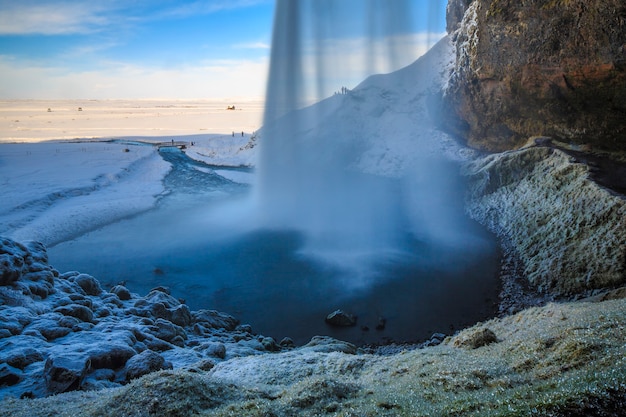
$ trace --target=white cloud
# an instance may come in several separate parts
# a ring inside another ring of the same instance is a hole
[[[113,19],[111,7],[115,2],[110,2],[107,7],[102,2],[53,2],[27,1],[4,2],[0,3],[0,35],[15,34],[19,35],[28,34],[37,34],[52,35],[89,33],[97,30],[111,23]]]
[[[149,98],[169,98],[176,99],[241,97],[258,98],[264,96],[267,76],[267,59],[251,60],[216,61],[208,62],[194,66],[169,69],[153,68],[134,65],[108,63],[98,70],[82,71],[74,71],[68,68],[52,68],[40,67],[6,57],[0,57],[0,72],[4,81],[0,86],[0,97],[8,99],[26,98],[43,99],[67,99],[74,98],[97,99],[109,99],[126,98],[130,99]]]
[[[50,0],[46,1],[36,0],[0,0],[0,35],[19,35],[30,34],[53,35],[80,34],[94,33],[106,28],[116,27],[130,23],[134,23],[172,18],[183,18],[191,16],[206,15],[222,11],[249,7],[261,4],[269,4],[270,0],[202,0],[187,2],[172,0],[157,1],[141,0],[132,2],[121,0]]]
[[[0,56],[0,98],[23,98],[46,99],[81,98],[89,99],[188,98],[264,97],[267,79],[268,57],[236,60],[207,60],[190,65],[164,68],[120,62],[104,61],[90,62],[88,70],[67,66],[48,67],[44,65],[7,56]],[[399,36],[391,40],[368,40],[364,38],[345,39],[323,42],[321,51],[309,44],[304,50],[304,76],[322,84],[315,84],[305,87],[311,95],[314,90],[323,97],[331,94],[342,86],[353,87],[371,74],[388,72],[409,64],[419,57],[444,34],[421,34]],[[397,60],[392,68],[388,65],[387,54],[390,44],[395,45]],[[322,60],[324,73],[318,78],[314,73],[316,66],[312,60],[314,54]],[[263,44],[255,46],[266,48]]]
[[[239,49],[254,49],[269,50],[271,47],[268,43],[260,41],[256,42],[244,43],[232,45],[232,48]]]

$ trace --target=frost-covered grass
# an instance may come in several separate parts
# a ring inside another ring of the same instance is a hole
[[[481,323],[448,339],[440,346],[404,352],[390,356],[356,355],[337,352],[322,352],[314,348],[302,348],[289,352],[234,359],[219,364],[210,371],[165,371],[149,375],[119,389],[88,393],[73,393],[37,400],[9,400],[2,404],[0,415],[22,416],[67,415],[99,416],[103,415],[238,416],[307,416],[324,415],[347,416],[473,416],[616,415],[626,403],[626,374],[625,317],[626,299],[594,303],[575,302],[528,309],[513,316]],[[463,343],[487,328],[495,333],[498,341],[473,349]]]
[[[578,163],[562,151],[545,147],[533,147],[489,156],[475,161],[467,166],[466,173],[470,183],[468,210],[470,215],[493,230],[511,238],[524,265],[524,274],[534,286],[542,292],[561,295],[571,295],[595,289],[616,286],[624,282],[626,263],[626,200],[601,187],[590,179],[587,165]]]

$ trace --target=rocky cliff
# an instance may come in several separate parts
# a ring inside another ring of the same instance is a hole
[[[516,0],[450,0],[448,6],[448,31],[452,34],[456,47],[456,63],[444,96],[444,108],[450,117],[446,124],[454,133],[466,139],[471,147],[492,151],[500,151],[519,147],[531,136],[549,136],[562,141],[611,150],[626,150],[626,3],[622,0],[530,0],[521,2]]]

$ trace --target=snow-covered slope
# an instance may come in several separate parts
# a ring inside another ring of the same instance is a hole
[[[438,93],[446,82],[448,73],[455,58],[450,41],[446,36],[426,54],[409,66],[389,74],[371,76],[346,94],[332,96],[314,105],[302,110],[302,120],[308,121],[296,135],[309,150],[319,158],[336,157],[337,152],[344,153],[346,161],[351,167],[364,172],[393,176],[397,176],[424,159],[426,154],[435,154],[458,158],[464,151],[453,142],[450,137],[437,129],[429,109],[429,100]]]

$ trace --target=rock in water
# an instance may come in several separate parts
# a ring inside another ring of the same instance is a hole
[[[357,317],[351,314],[345,312],[341,310],[336,310],[328,315],[325,320],[329,325],[341,327],[348,327],[355,326],[357,322]]]

